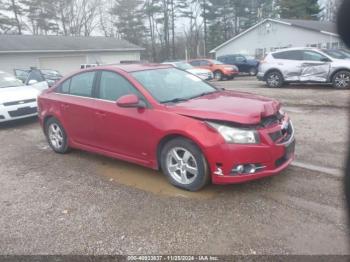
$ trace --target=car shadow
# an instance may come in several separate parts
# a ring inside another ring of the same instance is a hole
[[[79,150],[74,150],[70,153],[74,156],[92,163],[96,166],[96,175],[100,176],[110,182],[129,187],[163,197],[178,198],[182,198],[196,200],[205,200],[228,196],[234,194],[250,194],[254,192],[262,192],[278,186],[276,185],[287,178],[285,172],[273,177],[269,177],[258,180],[240,184],[220,185],[209,184],[201,190],[197,192],[190,192],[177,188],[170,184],[167,178],[162,172],[119,160]]]
[[[0,130],[12,129],[15,128],[24,127],[28,127],[34,124],[38,124],[38,117],[36,116],[28,118],[27,118],[15,120],[0,123]]]

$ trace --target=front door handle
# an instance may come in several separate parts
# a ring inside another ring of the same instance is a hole
[[[69,105],[67,104],[61,104],[61,108],[64,109],[68,109],[69,107]]]

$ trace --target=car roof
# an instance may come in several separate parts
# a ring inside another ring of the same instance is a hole
[[[311,47],[295,47],[291,48],[285,48],[277,50],[273,52],[271,52],[271,54],[283,52],[290,51],[306,50],[321,51],[320,49]]]
[[[151,70],[159,69],[174,68],[170,65],[166,64],[120,64],[116,65],[106,65],[89,68],[90,70],[97,69],[119,69],[129,73],[134,72],[140,71]]]

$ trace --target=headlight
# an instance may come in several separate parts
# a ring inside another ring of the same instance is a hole
[[[211,122],[207,122],[210,126],[217,130],[220,135],[224,138],[227,143],[242,144],[258,144],[259,142],[259,136],[257,131],[253,130],[248,130],[230,127],[225,125],[218,124]]]

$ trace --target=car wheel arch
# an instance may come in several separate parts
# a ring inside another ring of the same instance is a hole
[[[190,141],[196,145],[199,148],[207,162],[209,168],[209,164],[207,160],[204,152],[203,147],[199,141],[189,135],[180,133],[170,133],[163,137],[162,138],[157,145],[156,152],[156,169],[160,170],[161,168],[160,162],[161,160],[161,152],[163,148],[168,142],[177,138],[181,138],[186,139]]]
[[[271,68],[273,69],[269,69],[264,75],[264,81],[266,81],[266,77],[269,76],[267,75],[273,72],[277,72],[281,74],[284,80],[284,76],[282,72],[280,72],[282,71],[276,68]]]
[[[350,68],[337,68],[331,75],[329,79],[329,82],[332,82],[333,81],[335,76],[338,72],[345,71],[346,71],[350,73]]]

